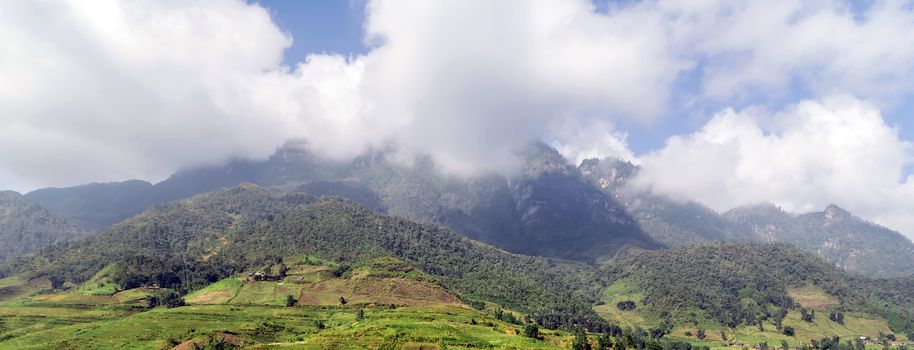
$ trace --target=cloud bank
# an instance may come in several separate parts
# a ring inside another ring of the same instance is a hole
[[[700,130],[692,134],[670,138],[664,148],[641,157],[643,170],[634,181],[636,186],[676,198],[700,201],[719,211],[765,202],[772,202],[791,212],[807,212],[819,210],[832,203],[839,204],[857,214],[888,226],[914,232],[914,223],[909,216],[914,204],[914,177],[903,178],[904,167],[911,162],[914,144],[899,138],[897,130],[885,124],[879,110],[870,104],[849,96],[837,96],[823,99],[804,101],[775,113],[752,109],[737,111],[730,109],[718,113]]]
[[[911,148],[880,114],[914,92],[914,10],[908,1],[878,1],[862,10],[842,1],[648,1],[611,6],[604,14],[586,0],[500,1],[372,1],[366,6],[365,40],[371,48],[363,55],[316,54],[291,67],[282,64],[283,53],[295,39],[280,30],[263,7],[236,0],[131,2],[125,1],[0,2],[0,155],[0,187],[23,190],[129,178],[160,179],[177,169],[222,161],[231,157],[263,158],[289,138],[307,138],[310,147],[333,158],[348,158],[370,148],[395,144],[406,154],[429,153],[447,169],[463,173],[511,169],[514,150],[533,139],[551,142],[574,160],[592,156],[617,156],[645,163],[644,186],[657,192],[702,200],[719,209],[757,201],[775,201],[793,210],[808,210],[833,201],[879,222],[914,235],[914,222],[906,222],[898,212],[914,205],[902,197],[912,191],[901,170],[910,163]],[[614,127],[622,117],[661,126],[671,109],[689,110],[689,106],[671,106],[673,100],[730,105],[694,134],[672,137],[665,148],[640,157],[628,149],[625,132]],[[776,113],[745,106],[796,103]]]

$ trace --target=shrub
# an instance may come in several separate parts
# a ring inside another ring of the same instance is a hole
[[[787,336],[795,336],[795,331],[794,327],[790,326],[784,326],[783,329],[783,334]]]
[[[628,300],[627,301],[623,301],[618,303],[616,305],[618,309],[623,311],[632,310],[636,308],[636,305],[634,301]]]

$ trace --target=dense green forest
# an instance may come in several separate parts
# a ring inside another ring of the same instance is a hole
[[[69,241],[90,234],[85,230],[70,222],[55,215],[46,209],[30,202],[17,193],[0,191],[0,262],[15,256],[36,251],[43,247]]]
[[[914,332],[914,298],[911,293],[912,279],[871,279],[849,275],[819,257],[808,254],[792,246],[782,244],[730,243],[718,243],[639,253],[603,267],[609,281],[626,285],[642,294],[641,303],[655,316],[674,319],[678,323],[698,322],[706,318],[731,328],[741,325],[756,325],[763,321],[773,321],[779,325],[789,310],[797,310],[804,314],[810,310],[805,310],[788,294],[788,289],[812,286],[820,289],[837,300],[832,312],[860,312],[885,317],[894,331],[907,334]]]

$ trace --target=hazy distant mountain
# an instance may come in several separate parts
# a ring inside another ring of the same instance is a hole
[[[609,158],[602,160],[591,159],[582,163],[580,167],[582,173],[594,184],[623,203],[647,234],[662,243],[672,246],[682,246],[709,241],[748,241],[789,243],[809,252],[821,255],[840,268],[869,275],[882,276],[905,276],[914,275],[914,244],[898,232],[867,222],[833,205],[820,212],[795,216],[769,204],[738,208],[722,214],[696,202],[676,201],[667,198],[629,190],[625,185],[629,179],[637,173],[638,168],[630,163]]]
[[[189,197],[198,194],[247,182],[269,185],[280,185],[301,183],[320,178],[330,178],[331,163],[323,161],[298,147],[286,147],[281,149],[268,159],[264,161],[233,160],[222,166],[205,167],[180,171],[163,181],[154,185],[144,181],[136,180],[107,183],[97,183],[65,188],[49,188],[36,190],[25,195],[29,200],[47,208],[56,214],[88,228],[97,229],[105,228],[137,214],[152,205]]]
[[[107,183],[96,183],[66,188],[51,188],[41,189],[25,194],[25,198],[52,211],[56,215],[66,218],[84,227],[96,230],[104,228],[140,212],[150,205],[156,203],[156,196],[153,185],[147,182],[138,180]]]
[[[13,256],[34,252],[43,247],[56,243],[68,241],[88,234],[82,228],[54,215],[48,210],[38,205],[31,203],[16,192],[6,191],[0,191],[0,261]]]
[[[748,230],[762,240],[769,242],[785,242],[793,244],[807,251],[822,255],[835,265],[849,271],[853,271],[880,276],[902,276],[914,274],[914,244],[898,232],[865,221],[834,205],[830,205],[822,212],[816,212],[795,216],[787,213],[772,205],[760,205],[732,210],[724,214],[726,218],[741,226],[736,229]]]

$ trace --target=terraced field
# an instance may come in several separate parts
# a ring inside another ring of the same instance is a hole
[[[21,279],[0,280],[0,286],[30,291],[11,294],[0,308],[0,349],[189,349],[201,347],[235,346],[256,349],[494,349],[553,349],[569,347],[572,336],[564,332],[544,331],[542,341],[524,337],[519,326],[496,320],[491,310],[481,311],[470,308],[428,276],[397,260],[384,258],[347,269],[337,277],[338,266],[322,263],[297,264],[289,267],[286,277],[275,281],[255,281],[247,274],[227,278],[186,296],[187,307],[145,309],[145,299],[160,290],[152,288],[140,288],[100,295],[98,287],[112,284],[102,276],[91,279],[89,287],[80,286],[64,291],[51,291]],[[287,295],[294,295],[298,303],[293,307],[286,307]],[[347,298],[347,303],[341,305],[339,296]]]
[[[713,321],[699,309],[679,313],[673,320],[677,325],[668,337],[686,341],[696,345],[720,348],[751,346],[763,341],[777,345],[783,340],[791,346],[801,347],[812,339],[819,339],[826,335],[835,335],[848,339],[864,336],[875,338],[881,333],[887,334],[892,333],[886,320],[873,315],[858,313],[850,313],[846,315],[844,325],[828,320],[828,310],[838,305],[838,301],[819,288],[810,286],[788,290],[788,294],[801,306],[819,311],[817,318],[812,323],[803,321],[799,310],[790,310],[783,321],[783,325],[794,327],[795,336],[787,336],[777,329],[772,319],[763,323],[764,332],[756,326],[741,326],[733,329],[724,327]],[[648,328],[658,326],[662,320],[661,316],[644,309],[642,302],[642,295],[624,282],[617,282],[606,288],[601,304],[594,307],[595,311],[604,318],[623,326]],[[635,310],[620,310],[616,304],[628,300],[636,302]],[[695,338],[698,328],[704,329],[706,334],[704,339]],[[692,326],[680,326],[692,323]],[[720,334],[726,335],[726,341]],[[900,334],[898,339],[905,339]]]

